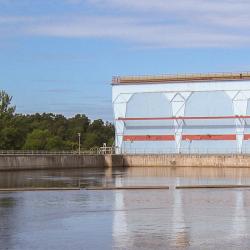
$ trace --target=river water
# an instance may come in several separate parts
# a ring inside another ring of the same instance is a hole
[[[250,249],[250,189],[175,189],[175,185],[212,184],[250,184],[250,169],[245,168],[161,168],[157,168],[135,168],[110,170],[94,169],[44,171],[0,172],[0,188],[27,187],[66,187],[89,186],[102,186],[111,185],[122,186],[141,185],[145,186],[162,185],[170,185],[170,190],[104,190],[96,191],[90,190],[58,191],[0,192],[0,249],[22,249],[51,249],[55,250],[74,249],[175,249]]]

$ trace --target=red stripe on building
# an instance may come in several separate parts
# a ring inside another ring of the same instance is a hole
[[[175,136],[173,135],[125,135],[124,137],[123,135],[123,140],[126,141],[173,141],[175,140]]]
[[[197,141],[204,140],[227,141],[232,141],[236,140],[236,135],[234,134],[229,134],[225,135],[184,135],[182,136],[182,140],[187,141]],[[173,141],[175,140],[175,136],[173,135],[127,135],[123,136],[123,138],[124,141]],[[244,136],[244,140],[250,140],[250,134],[245,134]]]
[[[244,136],[244,140],[250,140],[250,134],[245,134]]]
[[[234,134],[228,134],[226,135],[184,135],[182,136],[182,140],[187,140],[191,141],[198,140],[227,140],[225,141],[232,140],[236,140],[236,135]]]
[[[134,117],[118,118],[118,120],[125,121],[139,121],[156,120],[210,120],[227,119],[250,119],[250,115],[246,115],[248,116],[188,116],[184,117],[180,116],[181,117]]]

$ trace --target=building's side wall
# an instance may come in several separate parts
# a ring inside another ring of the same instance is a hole
[[[207,91],[205,92],[196,92],[192,93],[186,104],[185,115],[190,117],[195,116],[234,116],[232,101],[227,94],[223,91]],[[185,125],[183,127],[183,134],[186,135],[217,135],[215,134],[228,135],[235,134],[235,126],[234,119],[227,119],[225,120],[189,120],[185,121]],[[200,140],[188,141],[182,140],[182,152],[198,153],[215,152],[221,153],[232,152],[236,153],[237,149],[237,145],[236,140],[230,140],[226,141],[220,140],[216,141],[212,140]]]
[[[163,93],[139,93],[134,95],[130,100],[127,105],[127,110],[126,117],[167,117],[172,116],[172,109],[169,100],[165,97]],[[137,136],[146,135],[174,135],[173,122],[174,121],[126,121],[125,126],[124,135],[126,136],[133,135]],[[150,143],[145,143],[145,141],[138,141],[124,141],[122,145],[123,149],[122,153],[134,153],[159,152],[163,150],[168,150],[173,153],[175,148],[175,141],[150,141]]]
[[[245,152],[249,151],[250,145],[250,140],[244,140],[243,145],[243,153],[245,150]],[[250,134],[250,118],[249,120],[248,118],[247,123],[245,126],[245,134]],[[247,114],[250,114],[250,98],[248,101],[247,110]]]
[[[222,120],[191,120],[185,121],[167,120],[140,120],[118,121],[118,118],[139,118],[193,116],[202,116],[206,117],[217,116],[239,116],[250,115],[249,105],[246,105],[250,98],[250,81],[224,81],[219,82],[197,82],[154,84],[113,85],[113,100],[116,134],[116,141],[117,153],[193,153],[243,153],[250,152],[250,145],[246,138],[244,138],[244,133],[250,134],[249,125],[250,119],[237,119],[235,118]],[[222,135],[224,139],[205,139],[198,136]],[[189,139],[184,135],[197,135],[199,139]],[[164,136],[172,135],[174,138],[160,138],[159,135]],[[124,112],[116,112],[121,109]]]

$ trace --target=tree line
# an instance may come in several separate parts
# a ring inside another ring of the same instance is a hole
[[[11,105],[12,97],[8,95],[5,91],[0,91],[0,150],[76,150],[78,147],[78,133],[81,133],[81,147],[86,150],[95,147],[101,147],[105,142],[108,146],[112,146],[114,139],[114,126],[108,122],[103,122],[103,120],[99,119],[92,121],[84,114],[78,114],[71,118],[67,118],[63,115],[50,113],[34,114],[19,114],[15,112],[16,107]]]

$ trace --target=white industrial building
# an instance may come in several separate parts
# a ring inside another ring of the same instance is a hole
[[[246,72],[240,73],[191,74],[185,75],[134,76],[122,77],[113,77],[112,86],[112,99],[114,114],[115,129],[116,133],[115,138],[116,153],[250,153],[250,144],[248,140],[250,139],[250,106],[248,105],[250,97],[250,73]]]

